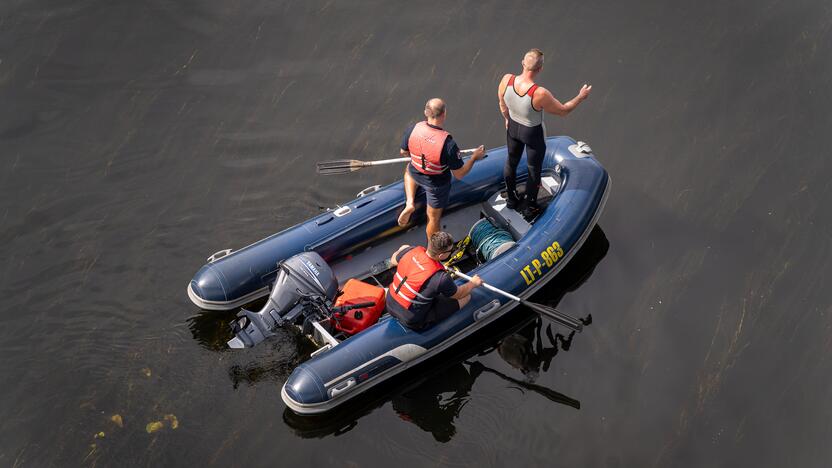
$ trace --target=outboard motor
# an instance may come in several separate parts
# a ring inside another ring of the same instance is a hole
[[[338,281],[328,264],[316,252],[302,252],[278,264],[278,273],[273,289],[265,306],[257,313],[243,309],[237,314],[237,318],[230,324],[236,336],[227,343],[229,347],[237,349],[254,346],[275,334],[273,330],[286,324],[294,324],[307,319],[307,315],[314,315],[322,308],[329,308],[338,293]]]

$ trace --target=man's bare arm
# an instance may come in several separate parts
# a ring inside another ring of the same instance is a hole
[[[480,145],[472,154],[470,158],[465,162],[461,168],[450,171],[457,180],[461,180],[471,169],[476,161],[480,159],[484,156],[484,146]]]
[[[539,92],[540,98],[536,104],[541,108],[548,113],[563,116],[565,116],[572,112],[582,101],[586,99],[591,91],[592,87],[584,84],[577,95],[572,99],[564,104],[557,100],[546,88],[542,88],[534,95],[537,97]]]
[[[463,298],[471,294],[472,290],[478,287],[482,284],[482,281],[478,275],[475,275],[472,280],[462,285],[457,288],[457,292],[451,298],[458,300]]]
[[[508,128],[508,123],[509,115],[508,108],[504,100],[504,95],[507,88],[507,84],[510,78],[511,74],[506,74],[502,79],[498,87],[498,99],[500,111],[504,118],[506,123],[506,128]]]
[[[397,266],[398,262],[396,258],[400,252],[410,247],[409,245],[403,245],[395,252],[394,252],[390,259],[390,262],[392,266]]]

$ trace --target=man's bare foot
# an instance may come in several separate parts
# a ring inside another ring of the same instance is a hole
[[[410,205],[406,205],[401,213],[398,218],[398,224],[401,226],[406,226],[410,222],[410,218],[412,214],[415,210],[414,206]]]

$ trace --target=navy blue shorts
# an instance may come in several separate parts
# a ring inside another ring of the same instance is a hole
[[[392,298],[388,292],[386,309],[389,314],[397,319],[401,324],[410,329],[415,330],[421,330],[426,329],[444,320],[460,310],[459,301],[449,297],[440,296],[436,297],[428,310],[424,311],[420,310],[415,313],[404,309]]]
[[[429,326],[438,323],[452,315],[459,310],[459,301],[455,299],[442,296],[436,297],[433,304],[427,315],[426,323],[425,326]]]
[[[446,173],[438,176],[429,176],[418,171],[409,164],[408,169],[411,176],[418,185],[425,193],[428,206],[432,208],[443,209],[448,205],[450,194],[451,182],[450,173]]]

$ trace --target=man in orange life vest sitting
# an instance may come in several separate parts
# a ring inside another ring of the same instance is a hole
[[[421,186],[426,193],[428,222],[426,232],[428,239],[440,229],[440,220],[443,209],[448,205],[451,182],[451,174],[458,179],[462,179],[470,170],[475,162],[484,156],[484,149],[482,145],[477,148],[467,162],[463,163],[459,156],[460,150],[450,134],[442,128],[446,117],[446,105],[440,98],[433,98],[426,102],[424,113],[427,120],[417,123],[405,132],[401,147],[401,154],[412,159],[404,173],[404,183],[406,195],[406,205],[398,219],[398,224],[402,226],[407,225],[414,210],[414,202],[417,186]]]
[[[474,276],[471,281],[458,287],[445,269],[441,261],[446,260],[454,250],[454,242],[450,234],[440,231],[431,235],[427,249],[420,246],[413,247],[406,245],[399,248],[391,258],[391,264],[398,266],[392,282],[388,288],[386,302],[387,312],[408,328],[417,330],[426,328],[445,319],[466,305],[470,299],[471,290],[483,284],[479,276]]]

